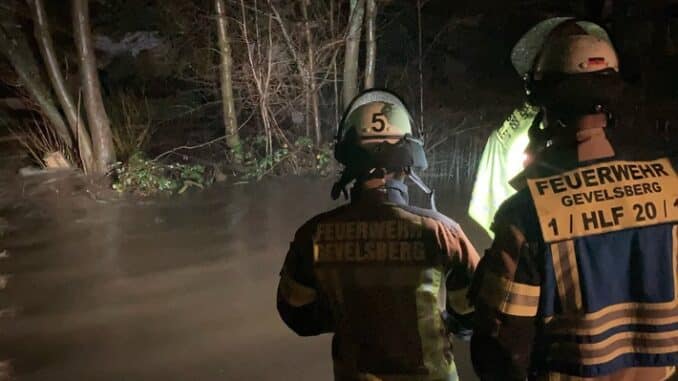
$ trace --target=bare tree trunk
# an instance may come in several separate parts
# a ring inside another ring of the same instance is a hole
[[[335,116],[334,127],[338,126],[339,122],[339,108],[340,104],[338,86],[338,70],[337,59],[336,54],[332,61],[333,80],[334,102],[334,108]],[[330,0],[330,13],[329,17],[330,21],[330,28],[332,37],[336,36],[335,35],[335,24],[334,20],[335,16],[335,10],[334,8],[335,0]]]
[[[72,148],[73,142],[67,126],[57,108],[46,85],[41,80],[38,68],[27,43],[23,38],[19,39],[18,33],[11,33],[6,30],[4,26],[0,26],[0,51],[10,63],[18,76],[21,85],[40,109],[41,112],[59,137],[67,147]]]
[[[65,82],[56,57],[46,14],[44,7],[43,0],[27,0],[30,6],[33,14],[34,30],[35,36],[53,88],[70,126],[71,131],[76,140],[79,154],[83,167],[85,173],[93,173],[95,170],[95,162],[92,150],[91,138],[83,119],[79,113],[79,111],[66,87]]]
[[[232,87],[232,60],[228,30],[228,22],[226,14],[226,8],[224,0],[215,0],[215,7],[217,14],[217,20],[218,40],[220,59],[220,72],[223,115],[227,146],[234,152],[236,161],[241,162],[242,156],[239,134]]]
[[[361,33],[365,9],[365,0],[351,0],[351,14],[349,22],[349,29],[346,44],[344,63],[343,82],[343,88],[342,92],[343,102],[343,107],[346,108],[357,93],[358,64]]]
[[[367,53],[366,55],[365,72],[364,85],[365,89],[370,89],[374,87],[375,81],[376,50],[377,49],[376,42],[376,19],[377,11],[376,0],[367,0],[366,5],[366,49]]]
[[[419,87],[419,130],[422,138],[425,131],[424,128],[424,96],[423,73],[423,38],[422,17],[421,10],[423,6],[422,0],[417,0],[417,12],[418,34],[418,65]]]
[[[96,60],[93,48],[90,25],[88,0],[72,0],[72,14],[74,26],[74,37],[76,44],[80,68],[81,83],[84,91],[84,103],[92,136],[93,148],[99,173],[106,173],[112,164],[116,161],[110,124],[103,102],[101,94],[101,87],[97,73]]]
[[[307,47],[308,63],[306,72],[307,78],[307,107],[310,108],[310,114],[307,114],[307,118],[312,118],[312,122],[315,134],[315,142],[316,146],[320,145],[322,139],[320,126],[319,109],[319,104],[317,88],[315,76],[314,47],[310,26],[308,14],[308,7],[310,4],[310,0],[302,0],[302,11],[303,13]]]

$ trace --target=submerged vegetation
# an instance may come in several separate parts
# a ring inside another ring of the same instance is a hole
[[[243,178],[260,180],[267,175],[277,175],[291,173],[296,175],[307,174],[311,174],[323,176],[329,175],[333,169],[331,158],[332,152],[329,144],[316,148],[310,138],[304,137],[300,137],[290,146],[286,145],[276,149],[271,155],[260,154],[266,144],[263,138],[253,138],[247,142],[248,149],[245,151],[244,160],[244,167]]]
[[[191,188],[202,189],[216,181],[225,181],[227,177],[215,165],[212,170],[201,164],[190,164],[174,162],[167,164],[158,160],[146,158],[142,152],[137,151],[124,162],[119,162],[113,171],[114,177],[113,188],[119,192],[143,196],[182,194]],[[266,142],[260,138],[245,139],[243,146],[245,147],[240,167],[232,170],[232,179],[239,182],[258,181],[267,176],[289,174],[327,176],[337,169],[333,164],[330,144],[316,149],[311,139],[301,137],[290,147],[280,147],[270,155],[261,154]]]
[[[126,163],[121,164],[114,169],[116,179],[112,185],[115,190],[141,196],[149,196],[163,194],[183,193],[188,189],[193,187],[202,189],[211,183],[212,179],[208,177],[204,166],[195,164],[183,164],[179,163],[163,164],[144,158],[140,152],[130,156]]]

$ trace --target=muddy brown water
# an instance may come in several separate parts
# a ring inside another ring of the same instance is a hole
[[[4,175],[0,183],[0,229],[5,230],[0,242],[0,272],[9,280],[0,294],[0,358],[11,361],[13,377],[18,380],[331,380],[330,335],[308,338],[297,337],[281,323],[274,306],[278,273],[290,240],[297,227],[314,214],[339,205],[328,197],[332,179],[284,178],[246,185],[217,185],[209,189],[168,199],[106,201],[93,199],[69,175],[21,177]],[[487,245],[486,237],[464,217],[465,201],[440,189],[439,207],[459,220],[480,251]],[[463,380],[472,380],[466,345],[456,343],[457,361]]]

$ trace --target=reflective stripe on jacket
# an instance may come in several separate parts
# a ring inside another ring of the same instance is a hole
[[[472,295],[476,308],[476,322],[472,347],[474,367],[487,380],[503,373],[503,379],[524,379],[528,377],[549,380],[637,380],[657,381],[668,379],[678,363],[678,226],[673,222],[569,239],[549,244],[544,243],[533,199],[528,189],[523,189],[504,204],[495,218],[496,239],[480,263],[472,289]]]
[[[457,380],[451,349],[451,342],[442,311],[460,317],[472,313],[466,296],[472,273],[479,259],[477,253],[457,224],[438,213],[408,206],[406,189],[402,183],[389,182],[389,186],[363,190],[351,203],[312,219],[298,230],[282,269],[278,305],[283,320],[296,331],[311,334],[334,332],[332,350],[336,380],[381,380],[385,381],[412,380]],[[309,330],[299,326],[317,328]]]

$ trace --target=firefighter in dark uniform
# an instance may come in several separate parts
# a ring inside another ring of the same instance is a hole
[[[467,299],[468,286],[479,258],[476,251],[458,224],[432,209],[423,209],[408,205],[408,188],[404,182],[407,178],[427,189],[413,171],[427,167],[422,141],[413,136],[413,121],[401,100],[391,92],[372,90],[359,95],[348,108],[340,126],[334,155],[345,167],[342,177],[333,190],[333,197],[338,197],[348,184],[355,180],[351,193],[350,203],[312,218],[297,231],[284,263],[278,288],[277,307],[282,320],[296,333],[303,336],[334,333],[332,351],[335,380],[431,381],[458,380],[452,354],[450,331],[469,326],[472,310]]]
[[[550,39],[537,58],[529,83],[531,97],[544,111],[544,134],[548,141],[535,159],[525,187],[503,204],[494,219],[495,240],[481,261],[470,293],[475,309],[474,335],[471,346],[474,367],[483,380],[623,380],[658,381],[674,378],[678,356],[678,178],[669,160],[621,161],[607,137],[607,122],[621,88],[617,56],[610,42],[584,32]]]

